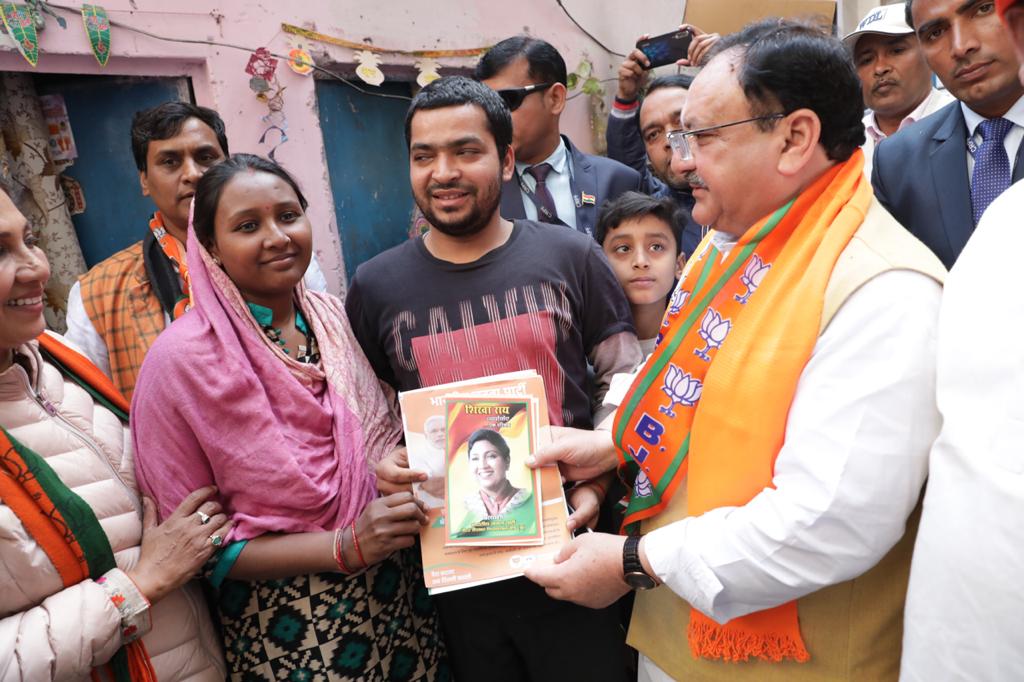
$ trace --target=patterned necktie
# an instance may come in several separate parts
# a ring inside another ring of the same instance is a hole
[[[532,176],[536,182],[534,193],[535,203],[538,209],[538,218],[539,222],[554,223],[559,223],[554,200],[545,183],[546,178],[553,169],[549,163],[542,163],[525,169],[525,172]]]
[[[1014,125],[1011,121],[1001,118],[983,120],[978,127],[982,137],[982,143],[975,153],[975,163],[972,176],[971,194],[974,224],[976,225],[991,202],[1011,185],[1011,172],[1010,163],[1004,145],[1004,139]]]

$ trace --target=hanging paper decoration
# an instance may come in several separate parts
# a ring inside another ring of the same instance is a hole
[[[296,73],[302,75],[309,75],[313,70],[313,61],[311,56],[307,50],[296,47],[289,51],[288,66]]]
[[[278,81],[276,75],[278,60],[272,57],[268,49],[260,47],[252,54],[245,68],[245,72],[251,76],[249,83],[251,89],[257,94],[257,98],[268,106],[269,113],[261,119],[267,126],[258,140],[259,144],[272,144],[268,157],[273,160],[277,149],[287,140],[287,122],[283,111],[284,107],[283,94],[285,89]],[[275,145],[271,140],[275,131],[279,136]]]
[[[433,81],[441,77],[438,71],[440,66],[436,60],[428,58],[415,62],[414,66],[419,72],[415,82],[422,87],[424,87]]]
[[[90,4],[83,4],[81,10],[85,29],[94,55],[101,67],[107,64],[110,54],[111,40],[110,23],[105,9],[99,6]]]
[[[268,153],[268,157],[272,160],[276,160],[275,155],[278,148],[288,140],[287,131],[288,124],[283,111],[283,100],[281,96],[282,89],[267,103],[271,111],[261,119],[268,126],[263,132],[258,140],[259,144],[271,144],[270,140],[275,132],[279,135],[277,143],[272,146]]]
[[[251,56],[244,71],[254,78],[259,78],[265,81],[270,82],[273,78],[276,71],[278,60],[272,57],[270,52],[266,48],[262,47],[256,50]]]
[[[380,57],[376,54],[367,50],[363,50],[355,53],[354,58],[359,65],[356,69],[356,75],[362,80],[368,84],[375,86],[381,85],[385,81],[385,76],[379,67],[380,61]]]
[[[30,7],[26,5],[17,5],[13,3],[0,3],[0,14],[7,32],[11,38],[20,54],[34,67],[37,65],[39,48],[35,21]]]
[[[50,158],[55,162],[73,161],[78,155],[64,98],[61,94],[38,95],[39,102],[49,137],[49,148]]]

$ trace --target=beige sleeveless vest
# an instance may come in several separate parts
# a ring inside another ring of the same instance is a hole
[[[694,659],[687,640],[690,606],[665,586],[637,595],[627,641],[671,676],[685,682],[715,681],[802,682],[898,680],[903,612],[911,555],[920,514],[920,505],[909,518],[904,536],[876,566],[858,578],[809,594],[797,602],[801,633],[812,659],[806,663],[785,662],[777,664],[758,661],[735,663]],[[826,290],[819,336],[848,297],[873,277],[892,270],[914,270],[942,282],[946,271],[936,257],[873,199],[863,223],[840,256]],[[641,524],[644,534],[687,516],[686,486],[682,485],[663,513]]]

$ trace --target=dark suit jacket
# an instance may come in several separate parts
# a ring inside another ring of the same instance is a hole
[[[876,197],[900,223],[929,247],[948,269],[952,266],[974,230],[973,215],[967,166],[967,128],[958,100],[882,141],[874,151],[872,179]],[[1021,161],[1023,144],[1018,149],[1013,165],[1012,183],[1024,178],[1024,165]]]
[[[572,169],[571,189],[576,209],[576,229],[593,236],[598,210],[604,201],[615,198],[626,191],[640,191],[640,175],[634,170],[616,161],[603,157],[585,154],[576,149],[565,135],[561,136],[571,157]],[[510,220],[526,218],[521,189],[515,176],[503,185],[500,212],[503,218]],[[597,198],[594,204],[582,202],[582,192]]]

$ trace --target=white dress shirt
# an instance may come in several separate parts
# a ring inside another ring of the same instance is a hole
[[[801,375],[787,422],[785,440],[775,463],[773,483],[742,507],[723,507],[670,524],[647,535],[643,546],[655,574],[674,592],[718,623],[773,607],[858,576],[875,565],[904,534],[906,520],[917,503],[927,472],[927,454],[941,423],[934,402],[934,350],[941,286],[929,277],[913,271],[891,271],[873,278],[847,299],[818,340]],[[653,662],[641,655],[641,680],[669,679]]]
[[[942,431],[930,454],[930,473],[919,532],[913,556],[905,615],[901,681],[930,681],[999,682],[1024,679],[1024,588],[1024,303],[1017,280],[1020,276],[1020,255],[1024,250],[1024,183],[1016,183],[990,205],[948,277],[940,315],[938,339],[937,398],[943,421]]]
[[[947,90],[940,90],[933,87],[927,97],[909,114],[900,123],[897,132],[924,118],[955,100]],[[888,136],[878,126],[874,110],[868,110],[863,119],[866,140],[862,147],[865,157],[865,172],[870,178],[873,158],[873,152],[876,145]]]
[[[892,271],[872,279],[848,298],[817,342],[799,381],[786,427],[786,437],[775,464],[774,484],[740,507],[724,507],[668,525],[647,535],[645,551],[658,577],[693,606],[719,622],[786,603],[827,586],[856,577],[876,564],[904,534],[905,521],[917,503],[926,474],[927,454],[940,426],[934,403],[934,346],[941,287],[930,278],[912,271]]]
[[[1008,157],[1012,173],[1020,144],[1024,138],[1024,97],[1021,97],[1002,117],[1012,122],[1014,125],[1004,139],[1004,144]],[[979,147],[982,143],[982,137],[978,127],[985,118],[969,108],[961,101],[961,107],[968,132],[975,145]],[[973,181],[974,155],[967,148],[967,165],[969,182]]]
[[[545,180],[545,184],[553,199],[558,218],[569,227],[576,229],[576,205],[571,185],[572,161],[564,141],[561,137],[555,151],[541,163],[548,163],[552,168]],[[527,219],[535,221],[539,218],[537,209],[530,194],[535,191],[536,181],[533,176],[525,172],[532,165],[516,161],[516,171],[521,184],[520,189]],[[529,191],[523,188],[523,183]]]
[[[109,377],[112,377],[108,349],[104,340],[96,329],[84,308],[81,292],[80,282],[76,281],[69,293],[66,318],[67,329],[64,337],[72,342],[88,358]],[[327,288],[326,280],[314,254],[302,281],[311,291],[326,292]],[[171,322],[170,316],[164,313],[165,329]]]

